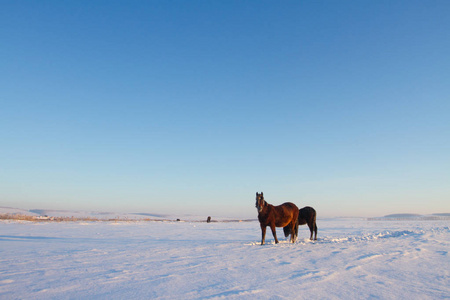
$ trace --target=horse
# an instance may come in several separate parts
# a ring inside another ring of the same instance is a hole
[[[295,241],[297,236],[298,228],[298,217],[299,211],[297,206],[291,202],[287,202],[282,204],[278,206],[274,206],[267,203],[264,199],[263,193],[256,193],[256,206],[258,213],[258,220],[259,220],[262,233],[262,238],[261,245],[264,245],[265,240],[266,228],[269,225],[275,240],[275,243],[279,243],[276,233],[276,227],[288,227],[291,235],[290,240],[293,244]]]
[[[310,236],[310,240],[313,240],[313,232],[315,233],[315,237],[314,240],[317,240],[317,234],[316,215],[316,211],[311,207],[307,206],[299,210],[298,219],[298,224],[301,225],[307,224],[310,230],[311,235]],[[284,227],[286,228],[283,228],[285,236],[287,237],[290,233],[291,232],[289,227]]]

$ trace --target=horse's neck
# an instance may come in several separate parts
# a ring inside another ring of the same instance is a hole
[[[265,201],[264,206],[262,210],[259,214],[263,216],[268,214],[271,209],[272,211],[273,205],[269,204],[266,202]]]

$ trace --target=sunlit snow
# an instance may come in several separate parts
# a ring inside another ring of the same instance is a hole
[[[450,246],[449,220],[419,221],[371,221],[355,218],[318,220],[318,241],[309,241],[309,231],[306,226],[300,226],[300,239],[293,245],[284,240],[276,245],[270,232],[266,236],[266,245],[260,246],[260,230],[258,221],[209,223],[203,222],[37,222],[0,221],[0,299],[223,299],[413,299],[434,299],[450,297],[450,261],[448,253]],[[282,231],[278,228],[278,236],[282,237]]]

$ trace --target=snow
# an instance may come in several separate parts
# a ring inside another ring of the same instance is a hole
[[[305,226],[300,226],[300,239],[293,245],[284,240],[275,245],[270,230],[266,236],[266,245],[260,246],[260,230],[258,222],[146,222],[142,221],[124,222],[48,222],[0,221],[0,299],[239,299],[437,299],[450,297],[450,261],[448,252],[450,248],[449,220],[413,221],[370,221],[358,218],[340,219],[318,219],[318,241],[309,241],[309,229]],[[278,236],[282,237],[282,229],[277,229]]]

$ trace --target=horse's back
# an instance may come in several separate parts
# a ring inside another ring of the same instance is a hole
[[[314,215],[316,215],[316,212],[314,208],[307,206],[299,210],[299,215],[302,216],[306,217]]]
[[[285,215],[291,215],[291,213],[293,217],[297,218],[298,216],[299,209],[298,208],[294,203],[290,202],[285,202],[279,206],[283,211]]]
[[[286,202],[278,206],[281,207],[288,208],[289,210],[293,209],[291,210],[297,209],[298,211],[298,208],[294,203],[290,202]]]
[[[278,206],[274,206],[277,215],[276,220],[276,227],[283,227],[289,224],[294,220],[298,219],[298,208],[295,204],[290,202],[286,202]]]
[[[299,210],[299,214],[298,216],[300,223],[300,225],[306,224],[307,221],[314,220],[316,216],[316,212],[314,208],[307,206]]]

